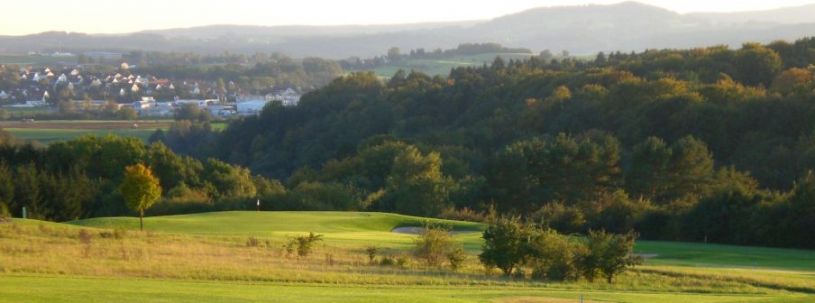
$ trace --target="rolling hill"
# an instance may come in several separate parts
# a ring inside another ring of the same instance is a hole
[[[655,48],[685,48],[716,44],[738,45],[746,41],[767,42],[780,39],[791,40],[815,34],[815,5],[755,12],[679,14],[668,10],[635,2],[624,2],[611,5],[593,5],[537,8],[489,20],[399,25],[319,26],[249,26],[223,25],[150,31],[115,35],[92,35],[77,33],[51,32],[25,36],[0,36],[0,53],[22,53],[33,50],[54,49],[77,50],[115,50],[190,51],[206,53],[237,52],[279,52],[297,57],[316,56],[331,58],[344,58],[352,56],[368,57],[382,54],[391,46],[407,49],[452,48],[462,43],[497,42],[509,47],[523,47],[535,50],[568,50],[575,54],[593,54],[600,51],[628,51]]]

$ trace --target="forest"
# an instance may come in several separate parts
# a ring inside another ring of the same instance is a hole
[[[150,145],[123,138],[86,138],[39,148],[7,142],[2,152],[0,194],[14,213],[26,204],[40,217],[57,220],[128,213],[114,189],[126,165],[144,162],[153,169],[165,191],[163,201],[151,211],[164,213],[253,208],[255,199],[263,200],[263,210],[329,210],[380,211],[458,219],[483,220],[491,214],[515,215],[566,234],[602,230],[617,233],[636,232],[644,239],[812,248],[815,242],[810,228],[815,222],[815,125],[814,39],[747,45],[735,50],[722,46],[685,50],[655,50],[638,53],[599,53],[594,60],[535,58],[520,61],[497,58],[488,66],[455,68],[447,78],[401,71],[386,82],[367,72],[349,74],[303,96],[298,107],[270,103],[259,116],[232,121],[224,131],[213,131],[205,117],[182,117],[167,131],[153,134]]]
[[[567,233],[601,229],[617,232],[636,230],[642,238],[812,248],[812,234],[807,227],[815,222],[815,177],[809,173],[815,166],[815,97],[812,64],[815,60],[815,38],[792,43],[779,41],[766,45],[747,43],[737,50],[722,46],[684,50],[652,50],[639,53],[599,53],[594,60],[532,58],[518,61],[495,60],[491,65],[453,69],[448,77],[430,77],[416,72],[400,72],[384,83],[369,73],[353,73],[305,96],[298,107],[267,106],[260,115],[231,123],[221,134],[203,131],[205,139],[184,137],[181,133],[165,138],[165,144],[196,153],[196,157],[212,157],[246,167],[263,176],[279,179],[294,193],[309,196],[297,209],[379,210],[429,216],[476,217],[493,208],[502,213],[521,215]]]

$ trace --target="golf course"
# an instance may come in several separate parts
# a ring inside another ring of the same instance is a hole
[[[477,256],[482,242],[481,233],[485,226],[479,223],[431,219],[383,213],[331,212],[217,212],[202,214],[148,217],[144,221],[145,231],[139,231],[139,218],[125,217],[97,218],[60,223],[19,219],[0,224],[0,294],[0,302],[147,302],[511,302],[691,302],[812,302],[815,298],[815,255],[811,251],[699,244],[639,241],[635,250],[646,262],[623,274],[612,285],[600,280],[592,282],[549,283],[503,277],[497,272],[486,273]],[[410,257],[416,235],[393,231],[427,224],[447,226],[456,241],[464,245],[468,256],[463,266],[456,270],[428,267]],[[308,256],[293,255],[284,248],[289,239],[314,232],[322,237]],[[365,252],[373,247],[377,253],[373,259]],[[383,259],[400,261],[392,263],[379,261]]]

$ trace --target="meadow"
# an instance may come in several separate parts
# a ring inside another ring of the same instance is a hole
[[[57,120],[55,121],[42,121],[30,122],[8,121],[0,122],[0,129],[7,131],[20,139],[36,141],[46,145],[51,143],[70,140],[85,136],[100,136],[113,135],[138,138],[145,142],[158,129],[168,130],[173,120],[139,120],[135,121],[113,120]],[[213,122],[212,126],[214,130],[221,130],[226,127],[226,122]]]
[[[145,302],[449,302],[544,302],[548,303],[579,302],[581,295],[585,302],[810,302],[815,300],[815,255],[811,251],[681,243],[639,241],[636,252],[648,256],[646,263],[623,275],[614,283],[597,282],[549,283],[502,277],[495,272],[487,273],[477,260],[482,224],[440,220],[381,213],[314,212],[219,212],[145,218],[145,232],[139,232],[137,218],[99,218],[60,223],[16,219],[0,226],[0,302]],[[457,272],[446,268],[431,268],[411,258],[410,249],[416,236],[391,232],[396,227],[421,226],[428,222],[445,225],[455,231],[454,238],[467,248],[470,257]],[[290,238],[309,232],[321,234],[325,238],[308,257],[299,257],[286,252],[284,245]],[[376,262],[371,263],[364,249],[374,246],[379,250]],[[380,265],[378,260],[384,258],[408,260],[400,265]]]

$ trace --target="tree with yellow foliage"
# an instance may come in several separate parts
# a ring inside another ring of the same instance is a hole
[[[154,176],[150,168],[142,164],[135,164],[125,168],[124,178],[120,186],[120,190],[128,207],[135,211],[139,211],[140,225],[140,230],[143,230],[143,223],[144,211],[152,206],[161,196],[161,188],[159,183],[159,179]]]

